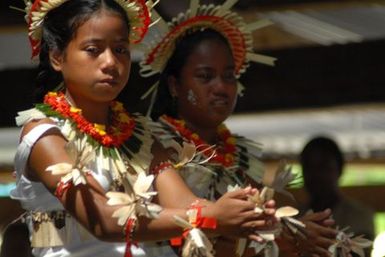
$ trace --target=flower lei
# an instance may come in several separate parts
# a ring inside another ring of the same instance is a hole
[[[131,136],[135,127],[135,120],[129,116],[128,112],[124,108],[122,103],[115,101],[111,102],[112,117],[111,124],[106,131],[105,125],[88,122],[82,115],[82,110],[71,106],[67,101],[63,93],[50,92],[45,95],[44,104],[40,104],[36,106],[39,110],[57,117],[69,119],[81,132],[85,133],[90,137],[105,147],[118,147]]]
[[[219,163],[226,167],[230,167],[234,164],[236,148],[236,140],[228,129],[225,124],[221,124],[217,129],[217,134],[220,140],[220,147],[206,149],[203,153],[207,157],[211,156],[215,150],[215,155],[208,161],[210,162]],[[175,129],[181,136],[189,141],[194,143],[198,148],[204,145],[208,145],[205,141],[200,138],[198,134],[193,132],[186,127],[184,120],[175,119],[166,115],[162,115],[161,118],[174,127]]]

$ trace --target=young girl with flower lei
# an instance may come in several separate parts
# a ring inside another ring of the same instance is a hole
[[[194,193],[200,196],[214,201],[227,192],[230,186],[239,185],[265,185],[267,181],[259,158],[261,151],[260,145],[246,138],[231,133],[223,123],[232,113],[236,102],[237,94],[241,93],[242,87],[237,80],[241,73],[245,71],[250,60],[267,64],[274,63],[271,58],[252,53],[251,29],[263,27],[269,22],[261,21],[246,25],[240,16],[229,10],[236,1],[227,0],[221,5],[199,5],[199,1],[190,1],[190,9],[179,15],[167,24],[157,14],[153,15],[159,20],[159,25],[166,33],[155,38],[159,39],[148,43],[144,58],[141,62],[141,76],[148,77],[160,73],[160,79],[151,89],[156,96],[150,106],[149,113],[155,122],[152,125],[153,131],[166,148],[174,144],[171,139],[184,142],[193,142],[200,154],[196,157],[206,169],[197,169],[193,166],[186,166],[178,171]],[[330,227],[334,222],[330,216],[330,209],[325,211],[306,215],[300,219],[306,226],[300,233],[284,230],[277,239],[281,253],[287,256],[308,255],[329,256],[328,247],[333,244],[337,231]],[[216,247],[223,253],[239,254],[237,242],[222,238],[223,242]],[[244,253],[255,255],[255,251]]]
[[[128,80],[131,62],[130,55],[130,42],[139,42],[144,35],[150,23],[148,7],[152,5],[141,0],[38,0],[33,3],[27,2],[26,12],[33,57],[39,56],[39,70],[38,83],[45,93],[44,101],[33,108],[19,113],[16,119],[18,125],[23,126],[20,143],[15,158],[17,185],[11,193],[12,198],[19,200],[26,212],[24,219],[30,231],[34,256],[157,256],[161,256],[161,249],[156,245],[150,249],[133,242],[163,239],[180,236],[184,230],[175,223],[175,214],[182,220],[190,217],[186,210],[195,213],[195,234],[202,226],[208,233],[241,236],[258,239],[250,227],[263,227],[274,212],[274,203],[270,202],[263,216],[254,213],[254,206],[246,198],[257,190],[249,188],[243,189],[228,194],[213,204],[195,201],[202,200],[191,193],[174,168],[184,164],[167,167],[166,171],[155,178],[148,173],[169,158],[158,142],[154,141],[144,117],[128,113],[121,103],[114,100],[125,86]],[[62,80],[64,87],[59,91],[52,91]],[[205,235],[199,232],[199,239]]]

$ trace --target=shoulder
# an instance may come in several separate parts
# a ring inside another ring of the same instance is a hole
[[[35,128],[41,125],[46,124],[50,124],[54,125],[55,123],[52,119],[48,118],[48,116],[44,113],[36,108],[33,108],[18,112],[17,116],[15,118],[16,124],[21,127],[22,127],[21,131],[20,138],[22,138],[29,133]]]
[[[348,197],[344,197],[340,203],[340,208],[344,210],[344,211],[348,211],[348,209],[351,214],[356,214],[361,216],[364,217],[370,217],[374,215],[374,211],[371,207],[367,206],[363,203],[356,200]]]
[[[35,128],[44,124],[47,124],[56,125],[54,121],[48,118],[42,118],[44,119],[37,120],[33,120],[25,124],[22,130],[21,134],[21,138],[22,138],[29,133]]]

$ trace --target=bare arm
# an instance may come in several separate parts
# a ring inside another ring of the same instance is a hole
[[[65,209],[72,215],[89,231],[95,236],[101,240],[110,241],[124,241],[124,237],[122,236],[123,228],[117,224],[117,219],[112,217],[113,212],[122,206],[112,206],[108,205],[104,190],[92,176],[87,176],[87,184],[69,188],[60,199]],[[57,185],[62,176],[56,176],[51,173],[46,171],[46,168],[51,165],[64,162],[69,163],[73,163],[64,148],[67,142],[58,130],[52,129],[43,135],[35,144],[30,155],[29,162],[30,172],[26,175],[32,180],[42,182],[52,194],[56,189]],[[185,209],[163,210],[158,221],[144,218],[140,218],[140,225],[136,227],[135,236],[135,240],[156,240],[167,239],[181,234],[182,229],[175,225],[171,217],[175,214],[185,217]],[[40,123],[47,122],[47,120],[39,122],[34,122],[27,125],[23,132],[23,136],[27,133],[34,127]],[[147,233],[150,229],[151,233]]]
[[[109,206],[103,189],[92,176],[87,176],[87,184],[69,188],[60,199],[65,209],[72,215],[89,231],[100,240],[111,241],[124,241],[122,234],[123,228],[117,224],[117,219],[112,218],[112,214],[122,206]],[[158,201],[165,209],[158,219],[151,220],[141,217],[135,231],[135,240],[159,240],[166,239],[180,235],[183,230],[173,222],[174,214],[186,219],[185,209],[198,197],[194,196],[174,169],[161,174],[154,183],[159,195]],[[217,218],[218,222],[218,229],[213,233],[228,234],[235,236],[247,236],[253,233],[247,227],[265,226],[265,220],[253,211],[254,206],[246,200],[251,188],[230,193],[215,203],[206,205],[202,215]],[[30,174],[27,174],[30,179],[42,182],[50,192],[54,192],[61,177],[46,171],[47,166],[63,162],[73,163],[64,148],[67,142],[58,130],[53,129],[45,134],[37,141],[32,150],[29,161]],[[37,123],[27,126],[23,133],[27,133]],[[155,163],[160,160],[155,159]]]

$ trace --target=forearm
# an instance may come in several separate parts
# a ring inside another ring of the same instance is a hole
[[[133,239],[136,241],[155,241],[166,240],[175,237],[181,236],[183,232],[183,228],[177,225],[174,221],[174,216],[176,215],[184,219],[187,219],[186,210],[180,209],[163,209],[160,213],[158,218],[153,219],[149,219],[145,217],[139,217],[137,225],[133,234]]]
[[[118,225],[118,219],[113,217],[113,213],[118,209],[125,206],[109,206],[107,203],[107,198],[90,188],[90,182],[87,186],[83,186],[70,189],[63,200],[67,209],[75,216],[77,220],[91,232],[95,236],[101,240],[114,242],[125,241],[125,226]],[[135,241],[154,241],[165,240],[182,235],[183,229],[174,222],[175,215],[187,220],[186,209],[166,209],[162,210],[157,218],[151,219],[143,216],[139,216],[132,236]],[[76,209],[71,207],[76,205]]]
[[[108,200],[105,195],[93,189],[93,179],[88,179],[87,185],[82,185],[70,188],[65,192],[60,200],[67,211],[84,227],[97,238],[104,241],[109,241],[116,242],[124,240],[123,232],[124,228],[118,224],[118,219],[113,217],[113,213],[123,206],[111,206],[107,204]]]
[[[155,181],[155,188],[158,193],[157,199],[159,203],[162,207],[169,208],[188,208],[194,202],[198,200],[202,200],[191,192],[189,188],[177,172],[176,170],[170,169],[165,171],[158,175]]]

